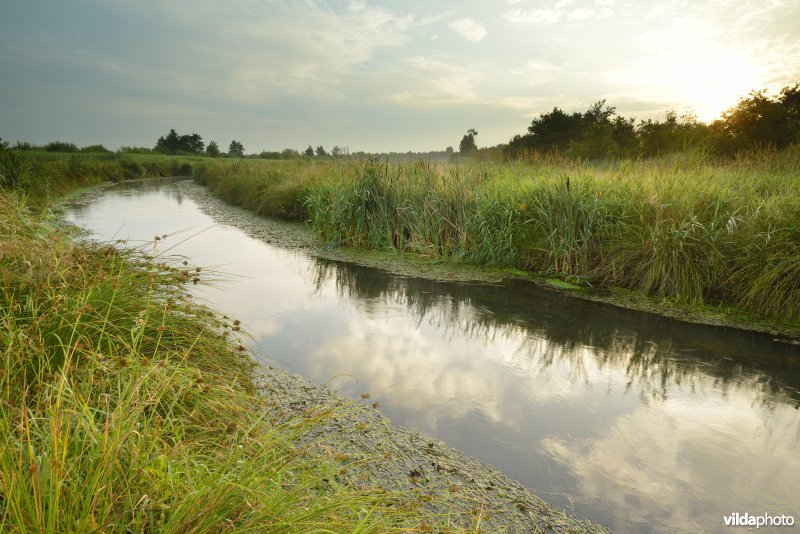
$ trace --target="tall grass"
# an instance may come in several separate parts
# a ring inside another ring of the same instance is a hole
[[[69,191],[77,187],[92,185],[106,181],[120,181],[143,177],[176,176],[188,176],[203,158],[184,158],[156,155],[143,156],[128,154],[104,153],[83,153],[69,154],[46,152],[30,152],[6,148],[0,144],[0,189],[15,190],[27,194],[32,200],[45,202],[49,198]]]
[[[185,271],[139,253],[76,242],[65,230],[31,214],[13,195],[0,194],[0,507],[0,532],[343,532],[381,532],[414,529],[426,518],[416,517],[401,495],[357,490],[332,483],[339,468],[333,459],[310,454],[302,439],[323,415],[314,412],[284,413],[254,391],[251,360],[226,340],[227,322],[189,299],[182,286],[189,278]]]
[[[551,156],[523,162],[446,165],[428,163],[389,165],[375,160],[318,165],[298,162],[236,167],[225,163],[200,169],[201,178],[218,196],[263,214],[308,220],[316,232],[331,243],[370,248],[390,248],[431,256],[578,278],[596,286],[619,286],[679,302],[732,305],[779,320],[800,322],[800,145],[782,151],[766,150],[744,152],[731,159],[715,159],[706,154],[690,152],[657,159],[583,163]]]

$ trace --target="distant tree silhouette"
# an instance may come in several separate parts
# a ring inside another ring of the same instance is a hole
[[[217,143],[215,141],[211,140],[208,144],[205,151],[208,156],[214,157],[218,157],[221,153]]]
[[[794,142],[800,142],[800,83],[793,86],[787,86],[775,97],[768,97],[765,90],[753,91],[743,98],[733,107],[721,115],[722,119],[714,123],[714,130],[718,135],[717,142],[719,150],[729,152],[752,146],[771,146],[777,148],[784,148]]]
[[[459,145],[459,150],[460,154],[465,155],[471,154],[477,150],[477,146],[475,141],[475,137],[479,134],[474,128],[470,128],[467,133],[463,137]]]
[[[228,153],[231,156],[244,157],[244,149],[243,144],[238,141],[232,140],[229,146]]]
[[[201,136],[196,133],[184,135],[179,135],[175,129],[171,129],[167,135],[159,137],[155,146],[154,151],[169,154],[177,154],[182,153],[199,154],[203,152],[204,148],[204,143]]]
[[[314,149],[310,144],[305,150],[302,154],[306,157],[313,157],[314,155]]]
[[[322,145],[321,145],[316,148],[316,149],[315,153],[317,157],[326,157],[330,154],[327,153]]]

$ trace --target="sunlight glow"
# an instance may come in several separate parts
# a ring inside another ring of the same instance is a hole
[[[634,82],[640,89],[665,101],[673,102],[694,112],[699,120],[708,122],[720,117],[721,113],[733,106],[739,99],[755,89],[765,87],[766,75],[765,69],[748,54],[704,40],[701,36],[682,35],[679,39],[674,39],[671,46],[648,60],[636,74]]]

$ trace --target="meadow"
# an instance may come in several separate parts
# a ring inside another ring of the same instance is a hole
[[[393,249],[418,255],[521,270],[562,279],[577,286],[625,288],[669,302],[734,308],[795,325],[800,321],[800,147],[795,145],[783,150],[753,150],[720,159],[698,150],[661,157],[590,162],[538,154],[513,162],[465,161],[447,164],[426,162],[388,164],[379,160],[293,161],[206,160],[192,170],[195,178],[222,199],[266,216],[305,221],[331,246],[344,245],[374,249]]]

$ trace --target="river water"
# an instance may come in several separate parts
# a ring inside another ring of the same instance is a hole
[[[504,471],[550,503],[620,531],[721,531],[728,514],[791,514],[800,524],[800,347],[759,335],[724,328],[700,326],[565,297],[521,282],[490,284],[437,282],[393,275],[384,271],[317,258],[251,238],[237,228],[217,224],[171,182],[141,182],[112,187],[88,203],[68,208],[65,218],[89,229],[100,240],[126,239],[132,244],[153,242],[153,236],[179,232],[157,243],[158,249],[187,257],[191,263],[227,273],[226,279],[211,287],[197,286],[200,296],[216,309],[241,320],[253,335],[251,348],[263,364],[284,368],[354,398],[367,393],[394,422],[422,431]]]

